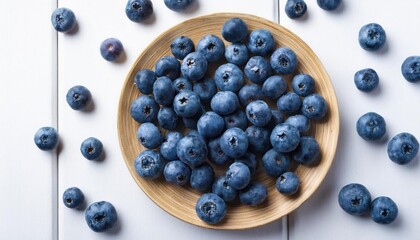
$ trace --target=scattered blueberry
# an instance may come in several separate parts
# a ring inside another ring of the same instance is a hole
[[[183,136],[180,132],[175,131],[171,132],[168,132],[163,140],[163,141],[160,147],[160,153],[165,160],[170,161],[177,160],[178,158],[176,150],[176,147],[178,143],[183,137]]]
[[[227,115],[232,113],[236,111],[239,107],[239,100],[236,94],[230,91],[220,91],[215,94],[211,100],[210,104],[212,110],[220,115]]]
[[[398,208],[396,204],[391,198],[385,196],[381,196],[376,198],[371,202],[370,209],[370,215],[371,219],[377,223],[382,224],[389,224],[391,223],[397,218],[398,214]]]
[[[251,182],[246,188],[240,191],[239,196],[240,202],[243,204],[251,206],[255,206],[264,202],[267,197],[267,188],[263,183],[259,182]]]
[[[167,182],[180,186],[184,185],[190,181],[191,170],[188,165],[179,160],[173,160],[175,161],[171,161],[166,164],[163,171],[164,177],[166,181]]]
[[[51,22],[55,30],[59,32],[68,32],[72,30],[76,25],[76,18],[74,12],[70,9],[63,7],[62,8],[58,8],[54,10],[51,16]]]
[[[59,137],[57,132],[55,128],[51,127],[41,127],[41,128],[37,130],[34,136],[34,141],[37,147],[42,150],[46,151],[48,150],[52,150],[57,147],[59,141]]]
[[[357,183],[350,183],[343,187],[340,191],[338,197],[338,201],[341,208],[346,212],[353,215],[362,215],[368,212],[370,207],[371,201],[371,197],[370,193],[366,187],[361,184]]]
[[[273,76],[268,77],[264,82],[262,86],[262,91],[265,97],[266,97],[273,100],[277,99],[287,91],[287,86],[288,88],[286,81],[282,77],[277,75],[273,75]]]
[[[145,148],[152,149],[158,148],[161,144],[163,140],[161,133],[158,127],[152,123],[148,122],[147,122],[140,125],[137,132],[137,136],[138,140]]]
[[[178,12],[186,10],[194,1],[195,0],[164,0],[165,5],[171,10],[174,11]]]
[[[263,29],[256,29],[251,32],[249,36],[249,40],[247,46],[250,52],[255,55],[264,57],[270,54],[273,50],[275,46],[275,42],[272,34],[270,31]]]
[[[247,79],[254,83],[259,84],[263,84],[266,79],[271,76],[271,71],[272,73],[271,67],[269,62],[266,58],[259,56],[252,56],[245,65],[244,72]]]
[[[317,0],[317,3],[319,7],[327,11],[331,11],[337,9],[340,4],[341,4],[341,0]]]
[[[277,48],[273,53],[270,58],[270,64],[275,73],[280,74],[290,74],[294,72],[296,68],[298,63],[296,55],[293,50],[289,48],[281,47],[282,48]]]
[[[386,131],[386,123],[383,117],[380,115],[374,112],[370,112],[363,114],[357,121],[356,125],[356,129],[359,136],[365,140],[369,141],[382,139],[381,138],[385,135]]]
[[[224,56],[225,48],[224,42],[217,36],[215,35],[207,34],[209,35],[205,35],[202,39],[201,38],[197,44],[196,50],[202,54],[204,55],[208,62],[215,62],[219,60]]]
[[[222,221],[224,218],[227,212],[227,207],[225,202],[222,198],[217,195],[213,193],[204,193],[198,200],[195,207],[196,212],[198,217],[203,221],[209,224],[216,224]]]
[[[326,115],[328,111],[328,107],[326,102],[324,98],[320,95],[317,93],[313,93],[303,98],[302,103],[301,111],[303,115],[304,115],[310,119],[319,120],[323,119]]]
[[[243,130],[235,127],[236,128],[230,128],[225,131],[220,138],[219,143],[221,148],[226,155],[233,158],[238,158],[244,155],[247,151],[249,142],[246,134]]]
[[[293,172],[286,172],[282,174],[281,174],[276,181],[276,189],[281,193],[287,195],[294,195],[299,189],[300,184],[300,180],[298,176]]]
[[[415,136],[407,132],[403,132],[396,135],[388,142],[387,152],[390,159],[394,162],[401,165],[406,164],[410,162],[414,159],[418,152],[419,148],[419,144]]]
[[[242,19],[238,18],[231,18],[224,23],[222,27],[221,33],[224,39],[229,42],[236,43],[242,42],[246,38],[248,33],[248,29],[247,25]]]
[[[305,74],[301,73],[302,74],[298,74],[293,77],[292,84],[293,91],[298,95],[302,97],[305,97],[315,92],[315,80],[309,74]]]
[[[386,34],[382,26],[376,23],[370,23],[361,27],[359,31],[358,39],[360,46],[364,49],[368,51],[375,51],[379,49],[385,44],[386,40]]]
[[[221,91],[228,91],[237,92],[241,89],[244,84],[244,79],[243,74],[239,67],[236,65],[231,63],[227,63],[219,66],[216,70],[214,79],[217,86]]]
[[[401,69],[403,76],[407,81],[412,82],[416,82],[420,81],[420,56],[411,56],[407,58],[406,58],[403,63],[401,67]]]
[[[234,43],[226,47],[225,52],[225,56],[226,60],[230,63],[232,63],[238,66],[242,66],[243,65],[248,61],[249,57],[248,53],[248,49],[245,44],[241,43]]]
[[[171,56],[165,56],[157,60],[157,61],[155,65],[155,72],[158,77],[164,76],[168,77],[172,80],[174,80],[179,77],[181,70],[181,65],[180,63],[175,57]]]
[[[265,172],[269,175],[273,177],[278,177],[282,174],[288,171],[289,167],[291,163],[289,155],[282,153],[280,153],[273,149],[270,149],[263,155],[262,160],[262,165]]]
[[[233,162],[229,167],[225,175],[227,184],[231,187],[237,190],[239,190],[243,189],[248,186],[251,180],[251,174],[249,169],[248,166],[243,163],[239,162]]]
[[[69,106],[74,110],[84,110],[91,104],[92,98],[91,92],[85,87],[80,85],[76,85],[69,89],[66,95],[66,100]]]
[[[279,152],[282,153],[290,152],[294,150],[298,145],[300,141],[300,134],[297,128],[289,124],[283,123],[281,123],[276,126],[272,131],[270,137],[270,141],[274,149]]]
[[[153,93],[153,85],[156,79],[156,75],[155,72],[149,69],[140,69],[136,74],[134,80],[137,87],[142,94],[146,94],[147,95]]]
[[[69,208],[77,208],[81,207],[84,201],[85,197],[83,193],[79,188],[75,187],[70,187],[64,191],[62,198],[64,205]]]
[[[153,150],[145,150],[140,153],[136,158],[134,162],[134,167],[138,175],[146,179],[155,179],[161,176],[165,165],[164,161],[161,156],[157,151]]]
[[[203,192],[207,191],[211,189],[215,174],[213,168],[207,163],[205,163],[192,169],[190,180],[190,186],[196,190],[202,192]]]
[[[190,52],[183,60],[181,66],[181,71],[183,75],[183,76],[192,81],[198,80],[204,77],[206,73],[208,66],[208,62],[205,56],[205,55],[200,52]]]
[[[125,8],[125,12],[127,16],[131,21],[136,22],[141,22],[150,17],[153,13],[153,5],[151,0],[128,0],[128,1]]]
[[[304,0],[287,0],[285,7],[285,12],[288,17],[292,19],[300,18],[301,17],[305,14],[307,10],[307,6]]]
[[[118,219],[116,210],[114,206],[110,202],[104,201],[98,201],[100,202],[95,202],[88,206],[85,212],[85,219],[88,225],[93,231],[98,232],[103,232],[108,230],[112,228],[116,225],[117,219]]]
[[[102,142],[98,139],[93,137],[90,137],[86,139],[81,143],[80,150],[82,154],[86,159],[91,160],[96,160],[100,158],[103,153],[103,146]]]
[[[262,100],[255,100],[257,101],[250,102],[246,107],[246,112],[247,118],[253,125],[257,126],[262,127],[268,124],[271,118],[271,111],[267,103]]]
[[[135,120],[140,123],[151,122],[155,121],[157,118],[158,113],[160,108],[158,104],[152,97],[145,95],[141,95],[133,101],[130,107],[130,114],[134,120]]]
[[[123,45],[122,44],[120,40],[115,38],[107,38],[101,43],[100,48],[100,52],[102,57],[106,60],[112,62],[117,61],[124,51]]]
[[[379,77],[376,71],[370,68],[365,68],[367,69],[362,69],[356,72],[354,76],[354,82],[357,88],[361,91],[366,92],[370,92],[374,90],[377,87],[379,83]]]

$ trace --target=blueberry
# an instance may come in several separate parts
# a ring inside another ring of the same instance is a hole
[[[276,178],[287,171],[288,171],[291,162],[290,159],[289,155],[282,153],[280,153],[273,149],[270,149],[263,155],[262,160],[262,165],[265,172],[269,175]]]
[[[128,0],[125,9],[126,16],[132,21],[135,22],[141,22],[150,17],[153,13],[153,5],[151,0]]]
[[[212,191],[213,193],[218,195],[219,196],[226,202],[230,202],[234,200],[238,194],[238,191],[235,189],[229,186],[225,176],[218,176],[214,181],[212,185]]]
[[[276,189],[281,193],[287,195],[294,195],[299,189],[300,184],[300,180],[298,176],[293,172],[285,172],[278,177],[276,181]]]
[[[152,97],[144,95],[141,95],[133,101],[130,107],[130,114],[134,120],[135,120],[140,123],[151,122],[155,121],[157,118],[158,113],[160,108],[158,104]]]
[[[243,74],[239,67],[234,64],[230,63],[226,63],[226,64],[221,65],[216,69],[215,76],[215,82],[218,88],[222,91],[227,91],[238,92],[244,84],[244,81]]]
[[[271,67],[275,73],[280,74],[290,74],[294,72],[296,68],[298,63],[296,55],[293,50],[289,48],[281,47],[282,48],[277,48],[273,53],[270,58],[270,63]]]
[[[54,10],[51,16],[51,22],[55,30],[59,32],[68,32],[72,30],[76,25],[76,20],[74,12],[70,9],[63,7],[62,8],[58,8]]]
[[[204,55],[208,62],[215,62],[221,59],[224,55],[225,51],[225,47],[224,43],[218,36],[210,34],[207,34],[209,35],[205,35],[202,39],[201,38],[197,44],[196,50],[202,54]]]
[[[227,212],[227,208],[226,204],[222,198],[217,195],[213,193],[204,193],[198,200],[195,206],[196,213],[199,218],[203,221],[209,224],[216,224],[222,221],[224,218]]]
[[[244,155],[247,151],[249,142],[246,134],[242,129],[236,128],[229,128],[224,132],[220,138],[219,143],[221,148],[226,155],[233,158],[238,158]]]
[[[193,135],[187,135],[184,137],[178,142],[177,147],[177,155],[181,161],[182,161],[191,167],[195,167],[200,165],[205,162],[208,152],[208,150],[205,142],[197,136]]]
[[[248,31],[248,27],[246,23],[242,19],[238,18],[231,18],[224,23],[222,27],[221,33],[224,39],[229,42],[235,43],[242,42],[247,37]]]
[[[185,90],[180,92],[174,97],[173,104],[174,111],[176,112],[178,116],[183,117],[193,117],[201,108],[200,98],[199,98],[198,94],[192,91],[188,90]]]
[[[297,128],[300,133],[302,134],[308,132],[311,124],[309,119],[305,116],[300,114],[299,115],[295,115],[288,117],[285,121],[285,123],[289,124]]]
[[[66,95],[66,100],[69,106],[74,110],[84,110],[91,104],[92,98],[91,92],[85,87],[80,85],[76,85],[69,89]]]
[[[363,114],[357,121],[356,125],[356,129],[359,136],[365,140],[369,141],[382,139],[381,138],[385,135],[386,131],[386,123],[383,117],[380,115],[374,112],[370,112]]]
[[[391,198],[385,196],[381,196],[376,198],[371,202],[370,209],[370,215],[371,219],[377,223],[382,224],[389,224],[391,223],[397,218],[398,214],[398,208],[396,204]]]
[[[247,46],[250,52],[255,55],[264,57],[271,53],[273,51],[275,44],[274,38],[271,32],[267,30],[263,29],[257,29],[255,30],[254,30],[250,33],[248,42]]]
[[[305,97],[315,92],[315,80],[308,74],[300,73],[302,74],[298,74],[293,77],[292,84],[293,91],[298,95],[302,97]]]
[[[267,125],[269,122],[271,118],[271,111],[267,103],[262,100],[255,100],[257,101],[250,102],[246,107],[246,112],[247,118],[253,125],[261,127]]]
[[[82,154],[86,159],[91,160],[96,160],[100,158],[103,153],[103,146],[102,142],[98,139],[93,137],[90,137],[86,139],[81,143],[80,150]]]
[[[236,111],[239,107],[239,100],[236,94],[230,91],[220,91],[215,94],[211,100],[210,104],[212,110],[220,115],[227,115],[232,113]]]
[[[41,127],[41,128],[37,130],[34,136],[34,141],[37,147],[42,150],[46,151],[47,150],[52,150],[57,147],[59,141],[59,137],[57,132],[55,128],[51,127]]]
[[[233,113],[228,115],[226,115],[224,116],[225,126],[226,129],[230,128],[237,127],[243,130],[245,130],[246,129],[248,124],[246,114],[245,112],[241,110],[238,110]]]
[[[182,91],[187,90],[193,90],[193,85],[189,80],[184,77],[179,77],[173,81],[173,87],[175,90],[175,92],[176,94]]]
[[[282,153],[290,152],[294,150],[298,145],[300,141],[300,134],[297,128],[289,124],[283,123],[281,123],[276,126],[272,131],[270,137],[270,141],[274,149],[279,152]]]
[[[166,181],[167,182],[180,186],[184,185],[190,181],[191,170],[188,165],[179,160],[173,160],[175,161],[171,161],[166,164],[163,171],[164,177]]]
[[[145,148],[152,149],[158,148],[161,144],[163,140],[161,133],[158,127],[153,124],[154,123],[147,122],[140,125],[137,132],[137,137],[139,141]]]
[[[233,162],[229,167],[225,175],[227,184],[231,187],[237,190],[239,190],[243,189],[248,186],[251,180],[251,174],[249,169],[248,166],[241,162]]]
[[[232,161],[232,158],[231,158],[223,152],[223,151],[220,146],[220,138],[215,138],[211,140],[210,140],[208,144],[208,157],[210,161],[218,165],[224,165]]]
[[[415,136],[407,132],[403,132],[396,135],[388,142],[387,152],[390,159],[394,162],[401,165],[406,164],[412,161],[417,154],[419,149],[419,144]]]
[[[168,132],[163,140],[163,141],[160,147],[160,153],[164,159],[168,160],[169,161],[177,160],[178,158],[177,154],[176,147],[178,143],[183,137],[183,135],[179,132],[175,131],[173,132]]]
[[[194,1],[195,0],[164,0],[165,5],[171,10],[174,11],[178,12],[179,11],[183,11],[189,7]]]
[[[248,49],[245,44],[241,43],[235,43],[226,47],[225,52],[225,56],[226,60],[230,63],[232,63],[238,66],[242,66],[243,65],[247,62],[249,58],[248,53]]]
[[[198,80],[204,77],[206,73],[208,66],[208,62],[204,54],[200,52],[191,52],[182,60],[181,69],[183,76],[192,81]]]
[[[96,232],[103,232],[108,230],[112,228],[116,225],[117,219],[118,219],[116,210],[114,206],[110,202],[104,201],[98,201],[100,202],[95,202],[88,206],[85,212],[85,219],[90,229]]]
[[[161,156],[157,151],[153,150],[144,150],[137,156],[134,162],[134,167],[136,171],[137,174],[142,177],[148,179],[155,179],[161,176],[165,165],[164,161]]]
[[[307,166],[315,163],[318,158],[320,154],[320,148],[318,143],[314,137],[310,136],[302,136],[300,140],[300,142],[297,148],[292,152],[294,160],[303,165],[307,165]]]
[[[407,58],[406,58],[403,63],[401,67],[401,69],[403,76],[407,81],[412,82],[416,82],[420,81],[420,56],[411,56]]]
[[[284,113],[277,109],[272,109],[271,112],[272,116],[269,122],[265,127],[270,130],[271,130],[277,125],[284,122],[285,118]]]
[[[178,116],[175,112],[172,107],[163,106],[158,112],[157,119],[160,127],[165,129],[168,130],[175,130],[178,124],[179,120]]]
[[[336,9],[341,4],[341,0],[317,0],[317,3],[319,7],[327,11],[331,11]]]
[[[106,60],[111,62],[115,61],[121,56],[124,51],[123,45],[122,44],[120,40],[115,38],[107,38],[101,43],[100,48],[100,52],[102,57]]]
[[[306,12],[307,10],[307,6],[304,0],[287,0],[285,7],[285,12],[287,16],[291,19],[294,19],[302,17]]]
[[[205,138],[213,138],[218,136],[223,132],[224,128],[224,120],[221,116],[214,112],[209,111],[205,113],[205,114],[201,116],[197,123],[197,129],[201,136]]]
[[[157,78],[153,85],[153,92],[154,98],[157,103],[161,105],[167,106],[172,104],[175,93],[175,89],[173,87],[172,80],[166,76],[162,76],[162,77]]]
[[[376,71],[370,68],[365,68],[367,69],[362,69],[356,72],[354,76],[354,82],[357,88],[361,91],[366,92],[370,92],[376,88],[378,86],[379,82],[379,77]]]
[[[264,97],[264,95],[260,86],[256,84],[247,84],[242,87],[239,92],[238,95],[239,100],[242,106],[245,107],[251,102],[255,101],[256,100],[262,100]]]
[[[155,72],[149,69],[140,69],[136,74],[134,80],[135,84],[139,90],[142,94],[149,94],[153,93],[153,85],[156,79],[156,75]]]
[[[237,158],[233,161],[236,162],[240,162],[244,164],[249,168],[251,175],[255,173],[257,171],[258,165],[258,161],[256,157],[253,153],[247,152],[244,155],[239,158]]]
[[[249,143],[249,149],[251,152],[259,154],[264,153],[269,149],[271,148],[270,137],[270,131],[266,128],[262,127],[258,127],[254,125],[250,125],[245,131],[247,135]]]
[[[283,95],[277,100],[277,106],[279,110],[287,114],[291,114],[296,112],[301,108],[302,102],[301,98],[296,93],[292,92],[288,92]]]
[[[341,208],[346,212],[353,215],[362,215],[368,212],[371,202],[371,197],[370,193],[366,187],[361,184],[357,183],[351,183],[344,186],[340,191],[338,197],[338,201]]]
[[[186,55],[194,51],[195,49],[194,43],[193,42],[189,37],[183,36],[177,36],[171,43],[170,48],[172,53],[176,58],[180,60],[184,59]]]
[[[190,184],[192,188],[196,190],[201,192],[205,192],[211,189],[213,183],[214,177],[215,174],[213,169],[209,164],[205,163],[192,169],[190,180]]]
[[[197,93],[199,95],[200,99],[203,104],[206,103],[210,102],[212,98],[217,92],[217,87],[215,82],[214,79],[206,77],[204,77],[204,78],[198,81],[194,82],[193,87],[193,91]]]
[[[262,84],[267,78],[271,76],[271,72],[272,72],[270,64],[268,60],[263,57],[259,56],[252,56],[245,65],[244,72],[247,79],[254,83],[258,84]]]
[[[239,196],[240,202],[243,204],[251,206],[255,206],[264,202],[267,197],[267,188],[263,183],[259,182],[252,182],[244,189],[240,191]]]
[[[80,208],[82,205],[84,201],[85,197],[83,193],[79,188],[75,187],[70,187],[64,191],[62,198],[64,205],[69,208]]]
[[[205,110],[204,106],[201,106],[197,113],[195,114],[191,117],[183,117],[182,120],[184,127],[191,129],[197,129],[197,125],[198,121],[201,117],[201,116],[205,114]]]
[[[264,96],[270,99],[277,99],[286,92],[288,87],[286,82],[285,79],[280,76],[276,75],[275,75],[268,77],[264,82],[262,86],[262,91]]]
[[[172,80],[174,80],[179,77],[181,70],[181,64],[175,57],[171,56],[165,56],[161,58],[155,63],[155,72],[158,77],[164,76],[168,77]]]
[[[360,46],[364,49],[368,51],[375,51],[379,49],[385,44],[386,40],[386,34],[382,26],[376,23],[370,23],[361,27],[359,31],[358,39]]]
[[[310,119],[319,120],[325,117],[328,111],[328,107],[326,102],[324,98],[320,95],[316,93],[313,93],[303,98],[302,103],[301,111],[303,115],[304,115]]]

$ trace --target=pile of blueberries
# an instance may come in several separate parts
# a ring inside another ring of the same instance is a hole
[[[266,174],[277,179],[276,187],[279,192],[286,195],[293,195],[298,191],[300,183],[299,177],[290,169],[293,163],[309,165],[317,164],[320,149],[316,139],[308,134],[311,122],[324,119],[329,109],[324,98],[315,91],[315,80],[308,74],[302,73],[294,74],[290,89],[284,77],[296,72],[298,61],[293,50],[284,46],[276,48],[274,38],[271,32],[265,29],[248,30],[247,24],[241,18],[231,18],[224,23],[221,30],[222,37],[230,43],[227,47],[221,38],[212,34],[205,35],[195,44],[188,36],[177,36],[170,45],[173,56],[165,56],[157,60],[153,69],[142,69],[137,72],[133,80],[141,94],[131,103],[130,112],[132,118],[140,124],[137,133],[138,140],[145,149],[135,158],[134,165],[137,174],[145,179],[156,179],[163,176],[166,181],[178,186],[190,186],[203,194],[196,203],[196,213],[205,223],[216,224],[223,220],[227,210],[227,203],[238,199],[243,204],[254,206],[264,202],[267,196],[267,186],[253,178],[260,163]],[[224,174],[216,177],[213,166],[228,167]],[[211,67],[215,68],[214,74]]]

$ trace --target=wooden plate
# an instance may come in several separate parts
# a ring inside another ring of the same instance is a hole
[[[126,79],[121,93],[118,112],[118,131],[121,150],[130,173],[136,182],[146,195],[165,211],[186,222],[202,227],[218,229],[243,229],[257,227],[271,222],[288,214],[297,208],[314,193],[325,177],[333,161],[339,134],[339,114],[337,102],[334,90],[328,75],[320,61],[311,49],[297,36],[283,27],[265,19],[250,15],[231,13],[220,13],[190,19],[168,30],[155,39],[140,55],[130,70]],[[324,97],[329,107],[329,112],[324,121],[312,122],[311,132],[320,144],[321,156],[319,164],[311,167],[299,166],[295,169],[301,180],[301,188],[297,196],[289,197],[280,194],[275,187],[275,179],[268,176],[259,168],[256,178],[266,184],[268,188],[268,197],[266,202],[260,206],[252,207],[239,204],[229,204],[227,216],[223,222],[217,225],[206,224],[197,217],[195,211],[195,203],[201,194],[188,187],[179,187],[168,184],[163,179],[157,180],[145,180],[138,176],[133,165],[134,159],[144,148],[139,144],[136,135],[139,124],[130,117],[130,105],[140,94],[134,83],[134,75],[141,69],[146,68],[153,69],[155,61],[166,55],[171,55],[170,48],[171,41],[176,37],[181,35],[188,36],[196,43],[206,34],[214,34],[221,37],[221,30],[223,23],[233,17],[240,17],[247,23],[249,30],[260,29],[266,29],[272,32],[276,42],[276,47],[284,46],[293,49],[298,57],[299,63],[297,71],[310,74],[316,81],[316,91]]]

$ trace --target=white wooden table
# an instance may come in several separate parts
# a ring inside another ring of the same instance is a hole
[[[182,14],[169,11],[161,0],[154,0],[155,18],[147,24],[136,24],[128,20],[124,12],[126,1],[45,0],[41,1],[0,1],[0,16],[2,28],[0,70],[0,134],[0,239],[214,239],[420,239],[417,227],[420,220],[420,211],[417,206],[420,195],[420,172],[418,159],[405,166],[396,165],[387,158],[386,141],[379,143],[368,143],[361,139],[355,131],[355,124],[359,116],[368,111],[377,111],[387,120],[388,139],[401,131],[409,131],[420,138],[419,109],[416,105],[419,99],[420,85],[409,83],[402,78],[400,65],[407,56],[420,54],[420,30],[417,26],[420,18],[417,12],[420,7],[420,1],[343,0],[343,6],[335,12],[326,12],[319,8],[314,0],[307,0],[308,8],[307,16],[300,20],[290,20],[284,13],[285,0],[227,0],[200,1],[190,12]],[[341,119],[340,137],[335,160],[330,172],[316,193],[297,210],[287,217],[259,228],[241,231],[217,231],[200,228],[183,222],[161,210],[138,187],[128,172],[120,151],[116,129],[117,107],[122,84],[133,62],[141,52],[157,35],[174,25],[189,18],[215,12],[240,12],[254,14],[280,23],[300,36],[317,53],[330,75],[338,97]],[[350,182],[359,182],[368,187],[374,197],[384,195],[393,198],[398,205],[400,212],[397,221],[388,226],[376,224],[367,217],[354,217],[343,212],[337,204],[337,195],[341,187]],[[119,217],[118,225],[111,233],[95,233],[88,228],[84,219],[84,212],[66,209],[61,201],[62,191],[76,185],[84,191],[88,203],[101,200],[111,201],[117,209]],[[369,22],[378,22],[384,27],[388,38],[386,48],[378,53],[365,52],[357,43],[358,28]],[[94,109],[87,113],[70,110],[65,100],[66,91],[75,84],[86,85],[93,94]],[[75,12],[79,27],[74,34],[57,34],[51,26],[50,14],[58,6],[69,7]],[[57,126],[61,140],[61,148],[56,152],[41,152],[33,144],[33,135],[40,126]],[[373,67],[381,77],[379,89],[369,94],[358,91],[353,84],[353,75],[358,69]],[[99,53],[99,44],[107,37],[118,37],[124,44],[126,56],[121,63],[110,63],[103,60]],[[103,141],[106,156],[102,162],[86,161],[79,152],[80,143],[91,135]]]

